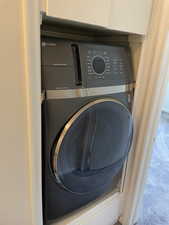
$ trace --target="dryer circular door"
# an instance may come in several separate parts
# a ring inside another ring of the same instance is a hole
[[[131,114],[125,105],[118,101],[113,99],[99,99],[88,104],[83,107],[67,122],[55,144],[54,152],[52,156],[52,167],[57,183],[58,183],[67,190],[74,193],[83,194],[89,193],[95,191],[99,188],[111,182],[113,177],[120,171],[128,154],[130,147],[132,136],[133,127]]]

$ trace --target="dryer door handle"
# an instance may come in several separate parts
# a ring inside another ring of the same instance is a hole
[[[82,78],[81,71],[80,58],[79,49],[77,44],[72,44],[71,47],[72,47],[73,57],[74,64],[75,76],[75,83],[77,86],[81,86],[82,84]]]

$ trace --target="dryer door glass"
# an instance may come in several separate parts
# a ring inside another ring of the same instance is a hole
[[[90,103],[79,110],[68,122],[64,128],[58,140],[56,141],[54,153],[52,157],[52,167],[58,183],[59,183],[66,189],[71,192],[83,194],[91,192],[111,183],[113,179],[121,169],[128,154],[130,147],[132,136],[132,118],[128,109],[121,103],[116,100],[110,99],[101,99]]]

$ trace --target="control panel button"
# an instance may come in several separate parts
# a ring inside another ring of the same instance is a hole
[[[98,74],[102,74],[106,71],[105,70],[106,67],[104,58],[100,56],[97,56],[93,58],[92,64],[94,71]]]

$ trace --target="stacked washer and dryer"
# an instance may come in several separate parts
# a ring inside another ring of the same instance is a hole
[[[98,198],[117,189],[118,188],[122,178],[123,167],[129,152],[132,140],[133,126],[131,110],[133,95],[133,76],[130,50],[127,44],[123,45],[109,45],[58,39],[54,38],[42,37],[42,87],[45,93],[45,98],[42,105],[43,137],[42,161],[43,201],[44,224],[50,224],[50,221],[60,218]]]

